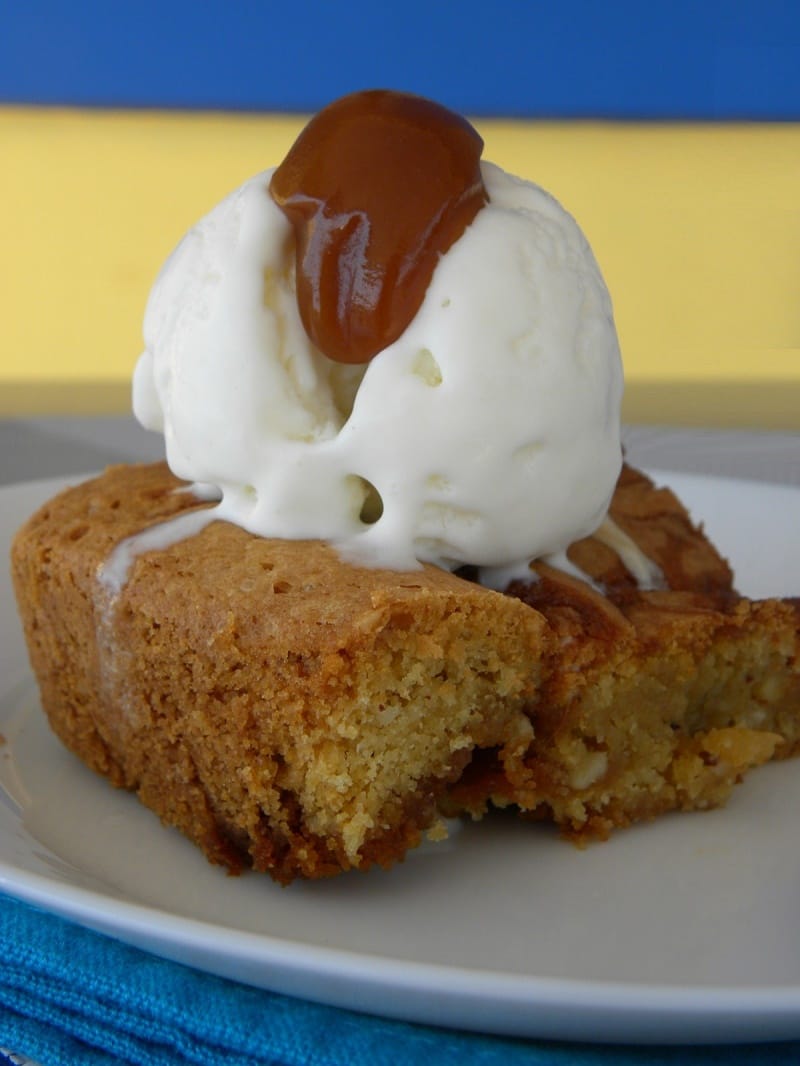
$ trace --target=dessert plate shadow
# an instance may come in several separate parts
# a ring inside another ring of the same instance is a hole
[[[130,795],[113,790],[63,749],[47,729],[29,668],[5,566],[0,571],[0,860],[0,890],[155,954],[250,984],[334,1005],[418,1022],[522,1036],[617,1042],[712,1043],[800,1038],[800,864],[795,813],[800,805],[800,762],[789,762],[755,771],[720,812],[665,817],[581,852],[562,842],[547,828],[499,815],[478,824],[452,823],[448,841],[424,845],[394,869],[281,888],[262,876],[228,877],[174,831],[166,829]],[[751,596],[800,595],[800,489],[660,472],[656,481],[672,486],[734,565],[740,589]],[[7,558],[11,537],[26,516],[65,482],[34,482],[0,489],[0,551]]]

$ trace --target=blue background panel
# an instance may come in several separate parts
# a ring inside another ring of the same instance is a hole
[[[0,102],[92,106],[309,111],[346,92],[369,86],[395,87],[424,93],[468,114],[519,117],[660,119],[800,119],[800,0],[675,0],[671,3],[497,0],[446,2],[411,0],[403,4],[360,0],[336,4],[313,0],[278,3],[236,0],[143,0],[139,3],[6,1],[0,4]]]

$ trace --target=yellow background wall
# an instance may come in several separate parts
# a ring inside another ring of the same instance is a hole
[[[518,123],[477,120],[488,158],[549,188],[577,218],[591,241],[612,293],[626,367],[628,420],[800,427],[800,125],[656,125],[584,123]],[[303,122],[297,117],[48,110],[9,108],[0,111],[0,415],[52,411],[127,411],[129,379],[141,346],[141,321],[147,294],[160,264],[190,224],[246,177],[280,160]]]

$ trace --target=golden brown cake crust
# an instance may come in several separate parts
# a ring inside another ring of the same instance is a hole
[[[611,516],[664,576],[659,588],[641,589],[609,543],[595,536],[569,548],[574,574],[537,564],[535,581],[515,583],[505,596],[429,566],[405,574],[352,567],[322,543],[264,540],[221,521],[168,548],[139,555],[119,590],[103,578],[113,551],[126,537],[204,506],[161,465],[115,468],[49,502],[20,530],[11,553],[15,587],[45,710],[57,735],[87,763],[144,802],[232,871],[249,864],[283,881],[396,862],[436,822],[437,810],[480,816],[490,805],[517,806],[527,818],[548,818],[578,843],[665,811],[719,805],[748,769],[800,747],[800,662],[797,602],[773,600],[753,604],[733,590],[730,569],[672,493],[626,467],[612,502]]]

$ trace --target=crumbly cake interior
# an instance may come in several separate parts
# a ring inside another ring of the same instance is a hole
[[[569,556],[592,583],[540,565],[538,582],[513,585],[508,591],[547,617],[549,641],[539,696],[529,711],[536,733],[526,758],[509,770],[500,768],[490,752],[479,753],[451,792],[447,808],[479,815],[490,805],[516,804],[526,815],[556,821],[563,833],[579,843],[607,836],[612,829],[668,811],[709,808],[723,803],[744,772],[773,758],[794,754],[800,745],[800,613],[797,600],[751,602],[735,593],[729,568],[669,489],[657,489],[642,474],[625,467],[612,503],[611,516],[664,575],[660,589],[641,589],[607,545],[593,537],[572,546]]]
[[[224,522],[212,522],[195,536],[138,556],[119,587],[103,579],[104,569],[120,541],[203,505],[161,465],[117,468],[52,500],[20,530],[11,555],[15,587],[44,709],[61,740],[93,768],[127,789],[233,872],[249,864],[283,882],[398,861],[426,830],[438,831],[438,813],[480,816],[491,806],[515,806],[525,817],[550,819],[578,844],[668,810],[719,805],[748,769],[800,747],[800,666],[797,601],[750,602],[734,592],[730,569],[672,494],[626,467],[614,496],[611,518],[661,572],[659,588],[641,588],[608,542],[594,536],[570,547],[573,573],[537,564],[535,581],[513,583],[506,596],[430,566],[408,573],[357,569],[320,543],[260,539]]]

